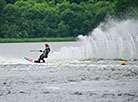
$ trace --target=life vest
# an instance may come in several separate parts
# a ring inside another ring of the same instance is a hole
[[[46,48],[43,52],[43,54],[42,54],[44,58],[47,58],[50,51],[50,48]]]

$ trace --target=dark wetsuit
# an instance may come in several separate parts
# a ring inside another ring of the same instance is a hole
[[[41,59],[44,63],[46,61],[43,59],[48,57],[48,53],[50,52],[50,48],[46,48],[44,51],[40,50],[40,52],[44,52],[42,53],[37,61],[34,62],[40,63]]]

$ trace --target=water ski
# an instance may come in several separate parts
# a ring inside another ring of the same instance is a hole
[[[30,62],[35,63],[45,63],[43,62],[38,62],[32,59],[25,57],[24,58],[24,59]]]

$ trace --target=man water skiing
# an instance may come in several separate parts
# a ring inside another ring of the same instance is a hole
[[[46,42],[45,46],[45,50],[44,51],[40,50],[40,52],[44,52],[39,56],[38,60],[37,60],[33,62],[40,63],[42,59],[43,63],[45,62],[44,58],[47,58],[50,51],[49,43],[48,45]]]

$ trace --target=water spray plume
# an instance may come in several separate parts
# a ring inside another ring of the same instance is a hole
[[[112,19],[108,21],[108,22],[100,24],[89,36],[83,36],[81,35],[77,37],[80,39],[79,42],[81,46],[75,47],[68,47],[70,48],[65,47],[63,48],[59,51],[52,54],[51,58],[54,58],[55,60],[86,60],[91,59],[89,60],[96,59],[120,59],[127,60],[138,59],[138,20],[130,19],[122,21],[112,20]],[[57,59],[56,58],[56,56],[58,56]]]

